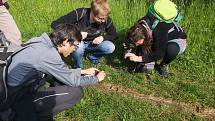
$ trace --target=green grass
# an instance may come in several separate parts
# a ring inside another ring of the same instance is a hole
[[[114,121],[118,120],[123,121],[156,121],[166,121],[164,120],[175,121],[186,120],[201,121],[206,120],[201,118],[183,110],[177,109],[174,108],[166,105],[162,105],[148,102],[144,101],[139,101],[132,98],[126,97],[122,97],[121,95],[115,94],[104,94],[100,93],[95,90],[87,90],[87,94],[86,92],[85,97],[81,102],[81,103],[66,112],[60,114],[60,115],[56,118],[60,120],[64,119],[70,121],[75,121],[79,120],[88,121],[109,121],[113,120]]]
[[[130,74],[124,71],[124,63],[120,60],[121,45],[125,38],[126,30],[136,22],[140,18],[145,15],[147,8],[146,2],[142,0],[110,0],[112,11],[111,15],[120,37],[115,42],[117,47],[115,52],[108,60],[103,59],[102,64],[99,68],[106,71],[107,75],[105,82],[116,84],[135,89],[144,94],[164,97],[179,101],[196,104],[200,104],[206,107],[215,108],[215,75],[214,71],[215,65],[215,45],[214,41],[215,25],[215,10],[214,12],[215,3],[211,1],[205,2],[201,0],[192,0],[190,4],[185,4],[179,0],[175,0],[183,11],[185,19],[181,24],[185,29],[188,36],[187,40],[188,44],[187,48],[184,54],[176,59],[169,67],[171,74],[169,78],[165,79],[161,77],[155,72],[148,74]],[[122,121],[132,120],[207,120],[206,119],[195,116],[183,110],[177,110],[177,108],[154,104],[148,101],[139,101],[135,99],[117,94],[110,95],[106,95],[101,92],[86,88],[85,91],[86,93],[85,97],[80,104],[58,116],[58,120],[63,120],[64,118],[74,120],[124,120]],[[52,21],[76,8],[90,5],[90,0],[19,0],[10,0],[11,7],[10,12],[14,17],[22,33],[24,41],[34,36],[38,36],[42,33],[51,31],[50,25]],[[91,65],[87,62],[86,62],[87,68]]]

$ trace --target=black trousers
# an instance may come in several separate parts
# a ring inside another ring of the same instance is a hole
[[[160,64],[162,65],[171,63],[177,56],[179,53],[180,49],[177,43],[173,42],[168,42],[167,48],[166,48],[164,57],[162,58],[164,59],[162,59]],[[127,59],[126,62],[127,64],[125,65],[128,65],[128,71],[131,72],[146,72],[148,71],[146,67],[145,69],[145,63],[138,62],[134,62]],[[144,55],[144,53],[143,48],[137,48],[131,52],[138,56],[140,56]]]
[[[58,86],[47,88],[48,89],[43,88],[39,89],[34,98],[34,101],[33,101],[36,111],[37,116],[38,114],[38,121],[52,121],[54,116],[63,111],[72,107],[80,101],[83,96],[83,91],[82,87],[72,87],[65,85],[60,85],[62,86]]]
[[[80,101],[83,96],[83,91],[82,87],[74,87],[63,85],[59,86],[58,86],[46,88],[39,88],[36,92],[32,92],[32,88],[28,87],[18,91],[18,93],[12,93],[7,103],[3,105],[4,109],[8,108],[12,109],[14,117],[12,121],[53,121],[53,117],[57,114],[63,111],[72,107],[77,103]],[[2,121],[6,121],[9,119],[5,119]],[[3,108],[1,108],[1,111],[3,111]],[[15,91],[15,90],[16,89],[12,90]]]

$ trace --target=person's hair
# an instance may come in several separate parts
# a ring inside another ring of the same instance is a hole
[[[139,40],[144,39],[143,47],[145,52],[148,53],[152,52],[151,51],[152,41],[147,34],[148,34],[146,29],[141,25],[138,23],[137,23],[129,29],[127,33],[127,37],[128,41],[129,41],[134,44],[139,41]]]
[[[81,31],[80,30],[77,26],[72,24],[67,24],[67,23],[65,24],[61,24],[57,26],[49,36],[52,42],[55,47],[60,46],[61,46],[61,45],[66,39],[71,45],[76,41],[80,42],[82,39]]]
[[[102,14],[108,16],[110,13],[110,7],[108,3],[108,0],[93,0],[91,3],[91,10],[94,15],[97,15]]]

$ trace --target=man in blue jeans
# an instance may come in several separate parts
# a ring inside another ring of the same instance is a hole
[[[80,29],[81,29],[82,33],[83,40],[79,45],[79,47],[76,52],[75,52],[71,55],[73,60],[75,64],[75,68],[83,68],[82,60],[84,53],[85,49],[88,53],[87,58],[94,64],[98,64],[99,62],[100,57],[113,53],[115,49],[115,45],[111,42],[116,38],[117,34],[116,29],[113,24],[112,20],[109,16],[110,12],[109,4],[108,4],[107,0],[93,0],[91,4],[91,8],[79,8],[73,11],[66,15],[61,17],[55,21],[52,22],[51,26],[54,30],[59,24],[64,23],[68,23],[77,24]]]

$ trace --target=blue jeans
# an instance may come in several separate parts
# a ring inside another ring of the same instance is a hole
[[[96,60],[98,61],[100,57],[113,53],[115,49],[115,45],[110,41],[108,41],[106,40],[101,43],[97,45],[90,43],[92,42],[86,41],[81,41],[80,45],[79,43],[79,47],[73,54],[72,52],[71,56],[75,64],[75,68],[83,68],[82,59],[84,54],[85,48],[88,53],[89,51],[90,57],[89,59],[92,60],[90,59]]]

